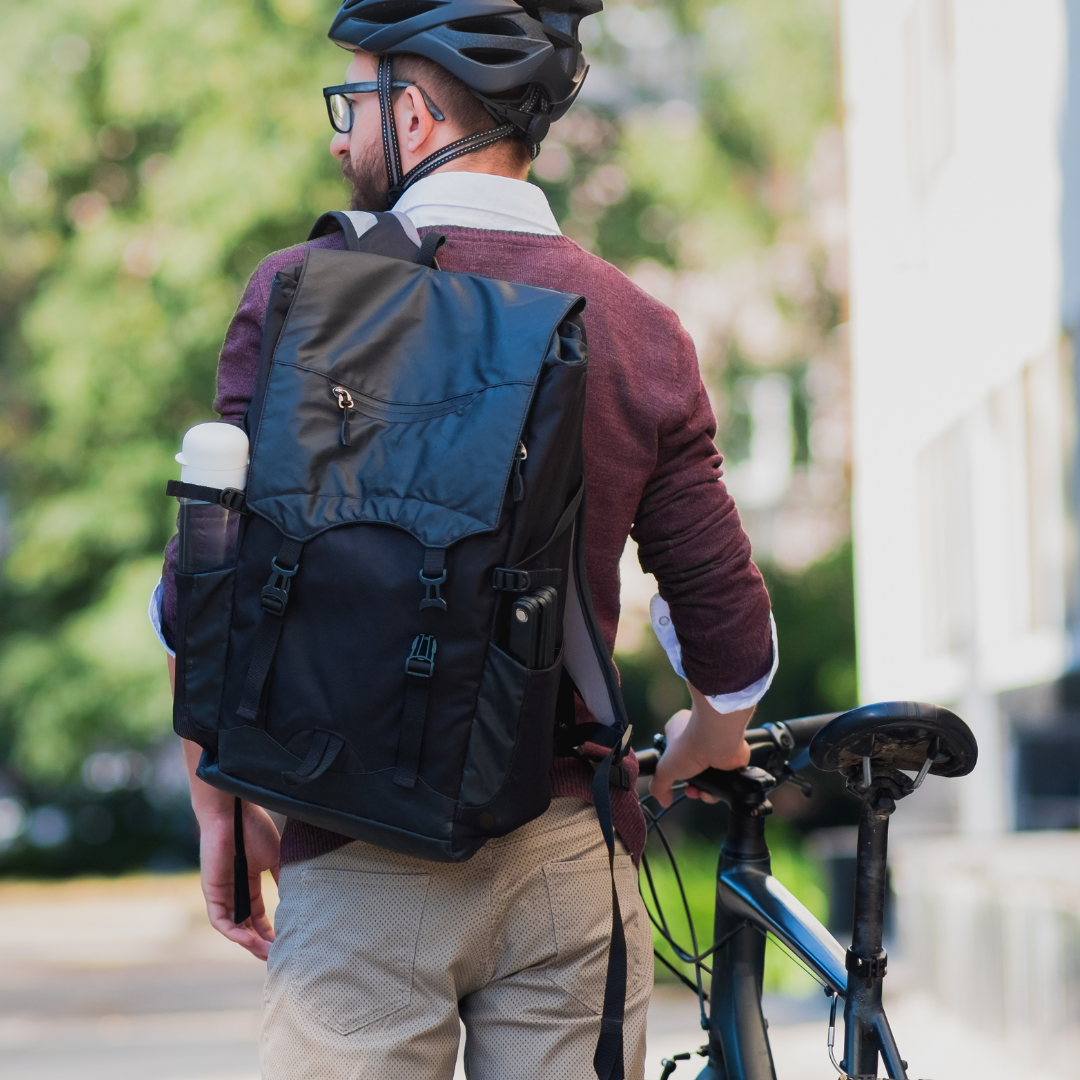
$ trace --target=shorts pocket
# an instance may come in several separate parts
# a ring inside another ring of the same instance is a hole
[[[429,884],[429,875],[358,872],[313,866],[303,869],[297,906],[302,913],[290,935],[283,971],[289,994],[319,1020],[344,1036],[411,1004],[417,942]]]
[[[176,573],[177,596],[177,690],[174,705],[174,727],[180,736],[202,742],[217,730],[225,673],[232,615],[235,569],[229,569],[194,575]]]
[[[549,979],[596,1014],[602,1013],[611,931],[611,898],[608,859],[604,857],[548,862],[543,866],[558,954],[545,973]],[[629,855],[615,855],[615,876],[628,952],[627,1001],[635,998],[641,991],[644,981],[651,976],[651,941],[638,891],[637,872]]]

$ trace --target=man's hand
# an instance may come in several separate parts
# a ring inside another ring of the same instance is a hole
[[[673,799],[672,785],[678,781],[688,779],[710,767],[725,770],[733,770],[746,766],[750,759],[750,749],[744,738],[744,732],[754,712],[753,708],[722,714],[713,709],[703,694],[688,683],[693,707],[674,714],[666,725],[667,748],[657,765],[649,791],[663,807],[670,806]],[[685,791],[689,797],[715,802],[715,798],[689,786]]]
[[[260,959],[267,960],[269,945],[274,939],[274,930],[267,915],[262,890],[262,871],[269,870],[277,882],[280,872],[280,837],[276,826],[265,810],[253,804],[243,803],[244,836],[251,902],[251,917],[238,925],[233,923],[234,798],[200,780],[196,774],[202,748],[189,741],[183,741],[183,749],[191,792],[192,805],[200,828],[201,884],[211,925],[231,941],[235,942]],[[168,661],[170,680],[175,694],[175,659],[171,656]]]
[[[252,804],[244,803],[244,833],[251,901],[251,917],[240,925],[233,924],[233,860],[234,854],[232,797],[227,797],[230,805],[226,813],[204,813],[199,815],[201,883],[210,922],[222,935],[246,949],[259,959],[267,960],[270,943],[274,940],[274,929],[267,915],[261,885],[262,872],[269,869],[277,882],[280,869],[280,841],[276,826],[265,810]]]

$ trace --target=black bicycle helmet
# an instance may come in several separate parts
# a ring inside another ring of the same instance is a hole
[[[602,0],[368,0],[345,0],[333,23],[328,37],[345,48],[359,48],[382,57],[409,52],[435,61],[462,81],[500,125],[513,125],[509,134],[521,133],[536,150],[552,122],[564,115],[578,94],[588,69],[577,36],[581,18],[602,11]]]

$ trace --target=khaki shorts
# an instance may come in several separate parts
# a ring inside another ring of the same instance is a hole
[[[358,842],[283,869],[276,920],[277,939],[270,951],[261,1042],[263,1080],[452,1080],[462,1022],[466,1032],[465,1061],[468,1080],[589,1080],[600,1024],[611,920],[609,863],[594,809],[577,798],[557,798],[545,814],[506,837],[490,841],[470,860],[461,864],[430,863]],[[620,845],[616,860],[616,876],[629,954],[624,1047],[626,1080],[643,1080],[646,1014],[653,976],[651,935],[631,858]]]

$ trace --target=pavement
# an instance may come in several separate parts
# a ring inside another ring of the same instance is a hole
[[[206,921],[196,876],[182,875],[55,883],[0,883],[0,1080],[259,1080],[257,1043],[263,964],[215,934]],[[911,991],[887,1001],[897,1040],[911,1064],[912,1078],[1002,1080],[1065,1080],[1080,1077],[1075,1057],[1039,1071],[1026,1048],[949,1019],[934,1002]],[[765,1005],[778,1080],[828,1080],[835,1075],[826,1052],[827,1001],[818,995],[808,999],[767,997]],[[650,1013],[646,1080],[660,1077],[661,1058],[696,1049],[703,1042],[693,994],[663,985],[656,990]],[[704,1062],[698,1057],[680,1064],[671,1080],[692,1080]]]

